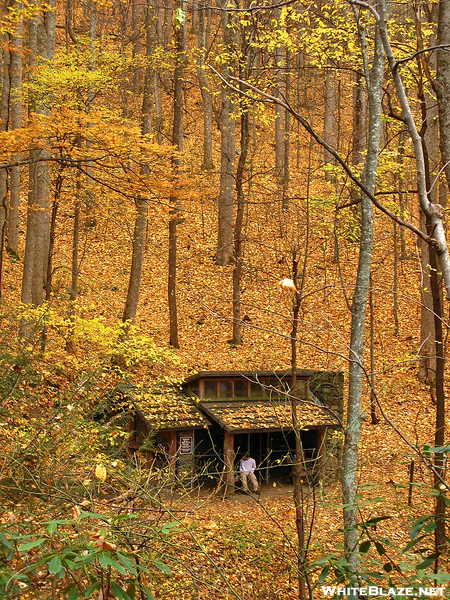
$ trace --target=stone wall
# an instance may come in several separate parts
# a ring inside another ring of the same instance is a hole
[[[310,380],[310,389],[323,403],[329,409],[330,409],[341,423],[343,422],[344,406],[344,398],[343,394],[344,376],[343,372],[324,372],[316,371]],[[341,465],[343,444],[343,431],[341,427],[336,429],[327,429],[325,442],[326,454],[326,458],[324,466],[324,475],[321,479],[331,481],[339,478]]]

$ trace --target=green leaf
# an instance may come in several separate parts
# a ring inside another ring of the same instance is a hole
[[[131,600],[135,600],[136,596],[136,587],[134,583],[135,582],[130,582],[127,588],[126,592],[130,598]]]
[[[410,542],[407,545],[403,551],[403,552],[407,552],[409,550],[422,540],[424,539],[425,535],[423,535],[419,537],[414,539]]]
[[[330,570],[330,566],[328,565],[326,566],[325,566],[321,573],[319,577],[318,583],[320,584],[321,583],[325,580],[328,575]]]
[[[437,582],[442,583],[440,582],[450,581],[450,574],[438,572],[439,573],[433,574],[435,573],[427,575],[432,579],[435,579]]]
[[[110,560],[111,565],[120,573],[123,575],[125,575],[128,573],[127,572],[126,568],[117,561],[111,557]]]
[[[48,564],[48,570],[50,574],[55,574],[59,573],[62,567],[62,562],[59,556],[54,556],[50,561]]]
[[[154,595],[153,594],[145,585],[141,583],[140,585],[140,589],[145,592],[146,596],[147,596],[148,600],[156,600]]]
[[[172,529],[179,526],[180,524],[179,520],[165,525],[161,528],[161,532],[164,534],[168,534],[170,531]]]
[[[78,600],[79,598],[79,592],[77,587],[74,587],[71,591],[69,595],[67,600]]]
[[[368,574],[371,577],[369,578],[380,579],[384,579],[384,575],[383,575],[379,573],[372,572]]]
[[[125,576],[127,573],[126,569],[119,563],[106,553],[102,552],[99,556],[99,560],[100,566],[104,569],[111,565],[112,566],[120,573]]]
[[[410,533],[410,539],[412,540],[417,536],[424,526],[425,522],[428,520],[428,516],[426,516],[418,519],[415,523]]]
[[[132,519],[138,516],[138,514],[136,513],[132,513],[130,514],[122,514],[112,517],[111,521],[114,523],[118,522],[119,521]]]
[[[155,563],[155,567],[159,569],[159,570],[168,574],[169,575],[171,574],[171,570],[169,566],[162,562],[158,560],[155,560],[154,565]]]
[[[21,552],[25,552],[35,547],[42,545],[46,540],[45,538],[41,538],[25,544],[20,545],[17,549]]]
[[[111,581],[111,589],[115,597],[119,598],[119,600],[131,600],[127,593],[115,583]]]
[[[372,525],[378,523],[382,521],[391,519],[393,517],[389,516],[384,516],[380,517],[377,517],[370,519],[364,523],[367,525]]]
[[[435,556],[433,556],[426,559],[421,563],[417,565],[416,564],[416,569],[419,570],[423,570],[429,567],[434,562],[435,558]]]
[[[50,522],[47,527],[47,530],[50,535],[54,534],[58,527],[58,523],[54,522]]]
[[[137,574],[136,566],[134,562],[130,559],[119,552],[116,553],[116,554],[118,558],[123,564],[125,566],[129,573],[136,576]]]
[[[102,568],[105,569],[111,564],[110,562],[110,558],[107,554],[103,553],[99,555],[99,563]]]
[[[10,549],[12,548],[12,544],[11,543],[6,536],[2,533],[0,533],[0,540],[2,544],[5,548]]]
[[[431,522],[424,526],[423,529],[424,532],[429,533],[437,529],[437,523],[435,522]]]
[[[359,551],[359,552],[363,554],[367,553],[370,547],[371,543],[368,539],[360,544]]]
[[[89,598],[96,590],[100,589],[101,585],[99,581],[95,581],[88,589],[85,593],[84,596],[85,599]]]
[[[381,555],[385,554],[386,552],[383,545],[379,542],[375,542],[375,545],[378,553]]]
[[[310,567],[320,566],[324,565],[328,562],[335,559],[335,556],[333,555],[329,555],[317,560],[310,564]]]
[[[76,563],[77,567],[84,566],[92,563],[98,556],[98,551],[94,551],[89,554],[85,556],[77,556],[74,561]]]

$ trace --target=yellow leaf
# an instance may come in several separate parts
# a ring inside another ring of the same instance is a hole
[[[105,466],[101,464],[98,464],[95,469],[95,477],[101,481],[103,482],[106,480],[107,476],[107,472]]]

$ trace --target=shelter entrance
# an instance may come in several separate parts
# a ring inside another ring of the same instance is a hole
[[[295,454],[295,435],[293,431],[262,431],[234,434],[234,446],[235,464],[238,465],[241,458],[246,455],[250,456],[256,460],[258,478],[265,483],[271,481],[288,482],[292,480],[293,470],[293,465],[296,459]],[[319,437],[319,430],[304,430],[300,432],[304,457],[308,470],[313,470],[318,455],[317,448]]]

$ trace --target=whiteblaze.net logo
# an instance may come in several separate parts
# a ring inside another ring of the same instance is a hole
[[[336,596],[369,596],[392,597],[398,596],[429,597],[443,597],[446,588],[442,587],[420,587],[414,588],[410,587],[406,588],[400,587],[391,588],[374,586],[362,587],[349,587],[327,586],[321,586],[322,592],[325,596],[333,597]]]

